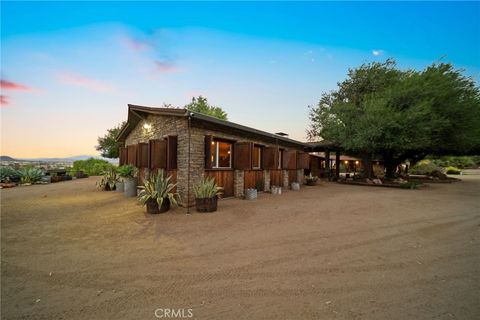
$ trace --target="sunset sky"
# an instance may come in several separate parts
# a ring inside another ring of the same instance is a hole
[[[345,78],[348,68],[368,62],[395,58],[401,68],[420,68],[439,60],[450,62],[478,81],[480,77],[480,2],[450,3],[446,2],[400,3],[361,2],[345,3],[306,2],[302,3],[247,3],[77,2],[7,2],[1,1],[1,154],[16,157],[57,157],[98,154],[94,148],[98,136],[127,118],[127,103],[159,107],[166,102],[182,108],[194,96],[203,95],[213,104],[224,108],[231,121],[271,132],[285,131],[294,139],[305,140],[308,123],[308,105],[316,104],[322,92],[334,89],[337,82]]]

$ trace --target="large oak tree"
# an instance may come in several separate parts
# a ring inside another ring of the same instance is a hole
[[[365,64],[349,71],[347,79],[338,84],[337,90],[323,94],[318,105],[310,108],[310,127],[308,134],[311,140],[325,139],[337,142],[348,152],[363,157],[366,177],[372,176],[372,158],[383,157],[387,176],[391,178],[397,165],[408,159],[417,161],[429,154],[466,154],[478,152],[480,144],[480,91],[473,79],[464,76],[461,70],[456,70],[451,64],[441,63],[432,65],[421,71],[398,69],[394,60],[387,60],[386,62]]]

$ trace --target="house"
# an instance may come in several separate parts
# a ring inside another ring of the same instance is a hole
[[[255,188],[260,191],[269,190],[272,185],[287,187],[293,182],[303,183],[305,169],[309,170],[309,154],[305,152],[308,148],[313,150],[311,145],[277,134],[270,133],[183,109],[165,108],[155,108],[128,104],[128,120],[116,139],[124,144],[120,151],[119,165],[131,164],[139,168],[139,175],[141,180],[162,169],[172,176],[182,200],[183,205],[193,205],[194,201],[192,186],[200,181],[203,176],[214,177],[218,185],[224,188],[224,197],[242,197],[246,188]]]

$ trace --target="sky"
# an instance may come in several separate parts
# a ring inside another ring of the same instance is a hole
[[[192,2],[39,2],[1,1],[1,154],[21,158],[97,155],[95,148],[97,137],[127,118],[127,103],[150,106],[161,106],[165,103],[181,108],[195,96],[202,95],[208,98],[209,103],[223,108],[231,121],[270,132],[286,132],[294,139],[305,141],[308,124],[308,106],[317,104],[322,93],[336,88],[336,83],[346,78],[348,69],[370,62],[394,58],[401,68],[422,69],[436,61],[451,62],[478,82],[480,78],[480,2]]]

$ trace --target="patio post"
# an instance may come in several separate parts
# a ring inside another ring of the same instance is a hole
[[[336,150],[335,159],[335,180],[337,180],[339,179],[340,169],[340,151],[338,150]]]

